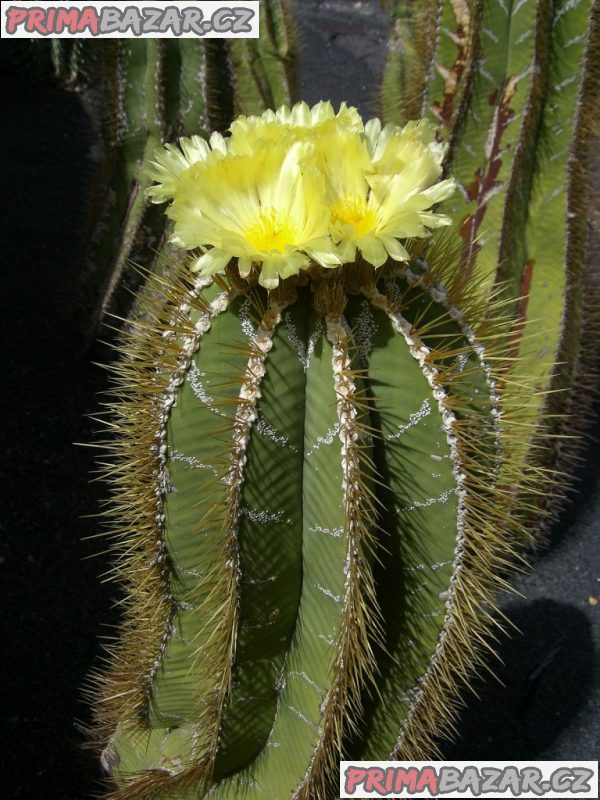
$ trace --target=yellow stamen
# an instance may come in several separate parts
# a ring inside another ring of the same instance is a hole
[[[269,252],[275,251],[283,253],[287,245],[294,245],[298,235],[288,220],[275,209],[269,208],[261,210],[256,221],[244,231],[244,235],[249,244],[258,251]]]
[[[354,229],[354,234],[357,238],[366,235],[374,230],[376,222],[376,217],[375,212],[367,207],[366,199],[360,197],[345,198],[337,202],[330,208],[332,225],[340,224],[345,225],[351,225]]]

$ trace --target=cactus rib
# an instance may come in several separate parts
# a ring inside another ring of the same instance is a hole
[[[431,0],[425,3],[416,4],[406,0],[395,0],[392,11],[392,28],[387,45],[388,58],[385,69],[381,92],[381,99],[384,121],[400,124],[421,116],[426,87],[427,79],[431,77],[433,65],[433,54],[439,33],[439,18],[441,11],[441,3],[437,0]]]
[[[549,420],[557,420],[551,428],[551,463],[557,477],[564,474],[577,459],[583,434],[592,417],[592,405],[598,389],[600,374],[597,343],[600,329],[600,315],[598,309],[599,284],[597,255],[588,230],[588,216],[591,209],[598,206],[598,192],[589,169],[589,160],[598,138],[597,108],[600,91],[600,2],[593,0],[589,16],[589,30],[582,68],[583,76],[577,95],[575,110],[575,130],[567,158],[566,241],[565,245],[566,281],[564,309],[561,320],[561,338],[557,356],[557,365],[552,378],[545,411]],[[546,507],[555,517],[563,492],[546,499]],[[573,12],[571,8],[564,6],[563,19]],[[573,438],[560,436],[568,431]]]

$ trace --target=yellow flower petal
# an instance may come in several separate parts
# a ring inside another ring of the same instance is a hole
[[[385,249],[391,258],[396,261],[410,261],[410,255],[406,249],[396,238],[380,235],[379,239]]]
[[[231,124],[231,145],[232,152],[242,155],[252,154],[263,141],[280,141],[286,137],[290,142],[299,141],[313,141],[342,130],[360,133],[363,129],[362,119],[355,108],[342,103],[336,115],[330,102],[321,101],[311,108],[305,102],[298,103],[291,108],[283,106],[276,112],[267,109],[261,116],[240,116]]]
[[[177,145],[167,144],[155,151],[148,174],[157,184],[147,189],[146,193],[154,203],[161,203],[171,199],[176,194],[178,181],[182,173],[188,169],[193,164],[205,160],[210,152],[209,146],[203,137],[197,136],[179,138]]]
[[[221,271],[228,264],[231,259],[231,254],[217,248],[212,248],[194,262],[191,266],[191,272],[198,272],[203,275],[209,276]]]
[[[337,246],[337,253],[340,260],[343,264],[348,264],[354,262],[356,257],[356,243],[349,239],[342,239]]]
[[[357,245],[361,252],[364,259],[369,263],[376,267],[380,267],[387,261],[388,253],[381,241],[375,235],[369,235],[358,240]]]
[[[240,257],[238,260],[238,268],[241,278],[247,278],[251,272],[252,266],[252,259],[249,257]]]

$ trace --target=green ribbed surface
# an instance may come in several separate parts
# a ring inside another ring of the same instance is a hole
[[[310,290],[299,289],[299,299],[284,309],[266,360],[255,420],[247,446],[237,538],[240,565],[238,634],[231,691],[222,710],[211,798],[291,798],[304,780],[322,735],[324,701],[336,675],[334,667],[338,644],[349,622],[344,612],[347,587],[348,527],[344,501],[341,444],[330,343],[325,320],[313,310]],[[359,417],[375,434],[361,442],[365,458],[372,453],[376,477],[362,476],[375,493],[378,544],[374,569],[385,637],[377,654],[379,699],[364,685],[365,715],[351,746],[355,757],[385,757],[393,750],[408,712],[417,679],[426,673],[437,646],[457,554],[458,499],[457,466],[432,388],[402,334],[393,329],[390,318],[365,297],[350,295],[344,316],[357,396],[363,398]],[[122,761],[137,769],[168,760],[181,726],[188,732],[181,758],[193,757],[194,724],[202,719],[202,701],[210,702],[212,689],[194,656],[211,653],[211,624],[200,604],[222,562],[224,483],[214,479],[223,472],[237,396],[249,353],[242,351],[256,325],[253,309],[265,308],[265,293],[254,290],[253,299],[236,301],[214,321],[194,356],[169,421],[169,490],[166,496],[166,539],[171,567],[171,591],[179,606],[160,666],[153,678],[151,721],[157,732],[139,736],[146,751],[143,759],[129,741],[121,751]],[[445,390],[460,402],[457,417],[477,423],[487,470],[494,455],[490,392],[485,375],[460,326],[420,288],[411,289],[398,277],[386,288],[398,297],[408,322],[424,328],[423,345],[450,353],[436,364],[455,377]]]
[[[168,431],[169,460],[168,469],[170,486],[165,503],[165,539],[172,570],[171,591],[180,609],[159,670],[154,679],[152,699],[153,724],[158,727],[185,719],[194,720],[194,711],[202,694],[213,687],[203,687],[203,662],[194,669],[196,651],[204,646],[211,634],[210,609],[203,612],[202,604],[218,579],[222,549],[224,511],[212,509],[224,503],[227,488],[222,478],[226,472],[227,462],[224,457],[230,435],[239,387],[237,383],[244,374],[247,358],[231,349],[247,343],[237,313],[239,305],[237,300],[229,312],[219,315],[203,338],[170,416]]]
[[[214,798],[235,798],[239,796],[241,779],[246,797],[290,797],[303,779],[318,739],[321,704],[328,686],[334,653],[333,644],[339,632],[341,604],[344,592],[344,567],[347,547],[343,506],[340,442],[336,434],[337,416],[331,364],[331,346],[322,333],[323,323],[311,312],[308,321],[307,338],[302,337],[302,328],[294,327],[294,338],[304,358],[308,358],[308,339],[313,336],[314,348],[307,366],[303,440],[303,470],[296,477],[295,494],[302,498],[302,528],[298,531],[302,544],[302,585],[294,634],[280,679],[281,692],[272,728],[263,752],[251,769],[239,778],[224,782],[214,792]]]
[[[567,281],[567,240],[568,164],[572,146],[572,142],[586,41],[582,34],[590,14],[591,2],[584,0],[575,4],[563,0],[558,4],[557,21],[553,30],[553,48],[555,52],[543,120],[542,141],[526,233],[529,280],[531,284],[529,300],[523,312],[526,324],[519,352],[524,359],[528,370],[538,386],[546,385],[558,352],[565,307],[565,292]],[[575,303],[574,312],[580,301],[581,265],[570,274],[572,299]],[[577,205],[581,199],[572,196],[571,203]],[[576,324],[574,315],[568,324]]]
[[[224,711],[220,748],[215,767],[215,777],[219,778],[243,766],[264,747],[276,713],[277,695],[276,686],[295,626],[302,580],[302,495],[298,490],[301,480],[303,457],[305,372],[289,335],[306,340],[306,297],[285,313],[285,321],[276,331],[258,407],[259,421],[253,428],[248,446],[239,539],[241,579],[240,588],[240,625],[233,690]]]
[[[504,208],[505,193],[511,173],[512,164],[523,119],[521,115],[526,103],[532,76],[530,67],[534,53],[537,0],[521,2],[514,0],[490,0],[484,4],[482,23],[479,32],[480,59],[475,68],[472,93],[453,153],[452,173],[463,187],[442,205],[454,221],[454,225],[464,239],[463,270],[493,280],[498,258]],[[472,221],[464,222],[469,215]]]
[[[357,758],[383,757],[392,751],[408,709],[411,691],[418,676],[424,673],[435,648],[445,609],[439,594],[448,588],[456,546],[457,484],[439,409],[419,365],[410,353],[403,337],[394,331],[388,317],[362,300],[350,303],[348,315],[351,322],[374,327],[377,331],[368,360],[371,392],[374,398],[373,424],[382,432],[376,444],[376,462],[386,488],[379,489],[383,506],[381,543],[386,553],[376,571],[381,606],[385,621],[385,645],[388,652],[380,651],[378,659],[382,678],[376,683],[381,696],[369,703]]]
[[[386,622],[384,646],[377,656],[382,679],[376,683],[380,696],[371,698],[360,734],[352,744],[356,759],[376,759],[391,754],[398,741],[400,730],[415,699],[415,690],[431,664],[451,597],[449,589],[459,551],[459,523],[458,474],[436,400],[419,366],[401,335],[395,332],[388,317],[362,300],[349,303],[348,318],[358,331],[376,330],[372,350],[365,353],[373,399],[373,425],[382,432],[376,443],[375,459],[385,487],[377,487],[382,506],[382,545],[387,555],[377,567],[378,595]],[[406,302],[402,312],[408,322],[426,329],[422,343],[432,349],[464,350],[460,356],[450,356],[442,362],[457,375],[447,388],[448,395],[461,401],[457,419],[477,421],[482,454],[481,467],[492,481],[495,440],[490,391],[485,374],[462,329],[443,308],[432,303],[420,290],[409,290],[400,279],[395,284]]]

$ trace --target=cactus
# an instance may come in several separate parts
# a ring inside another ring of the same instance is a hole
[[[123,587],[123,623],[106,668],[94,682],[95,735],[113,800],[133,798],[325,798],[331,796],[340,757],[418,760],[436,755],[436,737],[451,729],[460,691],[493,648],[494,594],[518,564],[533,521],[552,517],[560,471],[573,451],[564,435],[565,415],[593,379],[591,371],[597,278],[586,252],[583,219],[592,197],[584,165],[597,92],[598,2],[474,0],[413,4],[398,0],[384,88],[385,108],[400,121],[409,113],[434,119],[449,142],[444,149],[426,122],[382,129],[376,120],[363,127],[354,109],[298,106],[234,121],[231,137],[190,138],[155,155],[143,199],[144,214],[155,215],[154,203],[170,200],[171,258],[148,281],[114,367],[117,401],[109,405],[106,475],[114,492],[105,516],[114,536],[114,578]],[[273,2],[262,14],[271,38],[261,44],[239,42],[231,49],[236,111],[276,104],[289,54],[283,5]],[[165,108],[179,108],[172,92]]]
[[[66,90],[79,92],[89,87],[90,79],[90,66],[87,59],[88,49],[83,44],[81,40],[55,39],[51,41],[40,39],[11,39],[6,43],[10,59],[16,65],[33,81],[51,82]]]
[[[290,4],[289,0],[272,0],[268,3],[261,3],[259,7],[259,23],[261,36],[258,40],[248,39],[232,39],[230,43],[236,114],[259,114],[267,108],[275,109],[295,98],[297,94],[295,69],[296,53],[295,36]]]
[[[230,142],[212,136],[212,150],[191,139],[157,157],[155,201],[170,199],[176,244],[192,250],[199,245],[203,221],[230,203],[242,220],[249,219],[242,203],[272,196],[275,208],[258,207],[259,223],[246,224],[226,215],[230,229],[197,255],[177,259],[168,280],[155,275],[143,301],[149,308],[124,339],[121,358],[114,367],[119,401],[110,407],[107,476],[113,487],[114,575],[125,592],[123,628],[95,688],[96,734],[114,798],[273,797],[328,798],[342,752],[354,758],[423,758],[435,753],[435,737],[450,726],[459,691],[483,657],[493,616],[493,594],[516,559],[528,503],[525,490],[539,487],[539,475],[511,457],[512,446],[522,435],[517,406],[504,403],[512,328],[502,297],[490,305],[485,285],[460,280],[461,239],[454,234],[425,239],[427,230],[450,222],[426,209],[453,190],[452,179],[435,184],[444,152],[427,125],[382,130],[374,120],[364,130],[355,110],[321,105],[236,121]],[[369,206],[338,196],[351,167],[373,171]],[[299,220],[311,231],[306,244],[282,245]],[[325,186],[336,186],[327,215],[318,203]],[[241,240],[255,255],[226,255]],[[296,217],[277,216],[293,200]],[[399,229],[417,237],[399,244]],[[276,194],[267,188],[272,165]],[[425,193],[413,195],[411,180]]]
[[[79,316],[85,342],[89,345],[97,336],[101,325],[127,316],[131,309],[133,292],[141,287],[143,270],[166,270],[173,252],[168,243],[168,229],[164,216],[152,206],[145,194],[153,154],[158,145],[182,135],[209,135],[214,131],[225,131],[236,114],[257,113],[296,100],[294,27],[288,0],[266,0],[260,3],[260,39],[254,40],[183,39],[176,41],[159,39],[131,40],[29,42],[14,48],[16,58],[28,61],[35,72],[50,75],[64,88],[81,92],[89,112],[97,140],[96,163],[91,173],[88,204],[78,257],[82,263],[79,285]]]
[[[81,284],[88,297],[84,299],[82,308],[88,335],[94,335],[107,310],[124,312],[123,300],[114,305],[116,293],[128,289],[124,278],[128,273],[130,259],[137,258],[138,249],[147,250],[150,257],[163,232],[164,222],[149,204],[144,192],[149,183],[143,174],[143,168],[165,137],[174,133],[165,114],[166,107],[163,84],[167,77],[164,71],[167,50],[162,40],[115,40],[110,42],[93,42],[86,44],[89,48],[97,46],[94,56],[101,79],[93,96],[93,106],[102,110],[102,131],[105,151],[92,181],[87,223],[83,238],[84,251]]]
[[[412,7],[407,40],[420,42],[416,56],[410,46],[400,50],[392,34],[393,51],[384,88],[384,106],[398,116],[407,92],[400,90],[401,76],[415,69],[415,64],[431,65],[430,81],[420,83],[420,93],[414,102],[430,118],[435,119],[450,142],[446,166],[460,182],[461,190],[442,204],[463,239],[463,254],[457,265],[466,284],[473,274],[506,299],[516,324],[510,354],[520,357],[519,369],[527,374],[530,393],[524,421],[534,422],[538,415],[544,416],[545,444],[539,463],[563,478],[562,487],[542,502],[555,513],[568,484],[563,481],[577,450],[576,441],[584,428],[597,373],[597,266],[593,252],[586,255],[586,218],[594,198],[587,165],[589,138],[594,129],[593,111],[598,97],[597,57],[599,4],[595,1],[567,2],[483,0],[452,1],[436,3],[439,21],[437,39],[425,36],[431,22],[422,23]],[[522,454],[541,445],[533,432],[523,439]],[[396,14],[405,18],[411,5],[399,0]],[[436,17],[425,0],[416,6],[429,12],[429,20]]]

